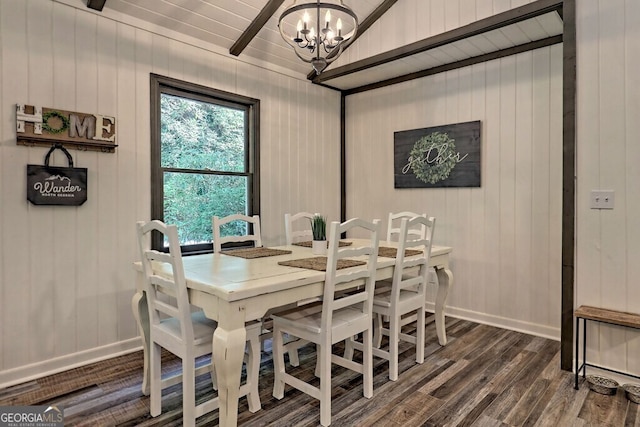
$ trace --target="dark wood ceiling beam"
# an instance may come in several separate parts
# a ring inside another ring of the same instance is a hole
[[[260,12],[243,33],[233,45],[229,51],[231,55],[238,56],[246,47],[262,28],[265,24],[273,15],[285,0],[269,0],[269,1]]]
[[[398,0],[384,0],[381,4],[358,25],[358,30],[354,38],[353,42],[342,51],[345,50],[379,19],[384,15],[388,9],[392,7]],[[307,76],[308,80],[313,80],[317,75],[315,71],[311,71]],[[333,58],[337,52],[333,50],[328,56],[328,58]]]
[[[87,0],[87,7],[101,12],[103,9],[106,2],[106,0]]]
[[[328,70],[317,76],[313,77],[312,82],[318,83],[394,61],[467,38],[500,28],[554,11],[561,13],[563,0],[538,0],[533,2],[446,32],[380,54],[333,69]]]
[[[343,95],[345,96],[380,88],[448,71],[473,65],[479,63],[501,58],[563,42],[563,34],[543,39],[480,55],[454,62],[385,80],[370,84],[342,91]]]

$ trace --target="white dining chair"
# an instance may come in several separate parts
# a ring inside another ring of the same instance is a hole
[[[388,242],[398,241],[399,225],[399,221],[405,218],[410,219],[417,216],[421,216],[427,218],[427,214],[425,213],[420,214],[408,211],[402,211],[404,212],[390,213],[388,218],[387,239]],[[422,239],[426,238],[426,228],[423,226],[417,226],[407,232],[410,239]],[[437,274],[434,268],[429,268],[428,283],[434,285],[437,289],[439,281]],[[379,347],[381,343],[381,336],[374,336],[374,347]],[[381,289],[386,284],[390,286],[390,281],[379,281],[376,286]],[[410,323],[411,322],[407,322],[402,325]]]
[[[398,243],[391,288],[385,287],[382,292],[376,291],[373,303],[374,323],[374,343],[378,344],[373,350],[373,355],[388,360],[389,364],[389,379],[393,381],[397,380],[398,372],[399,340],[414,343],[416,351],[416,362],[420,364],[424,362],[425,330],[425,297],[429,271],[429,261],[431,252],[433,231],[435,226],[435,218],[431,217],[416,216],[410,219],[402,218],[398,233]],[[401,331],[401,327],[407,323],[402,320],[416,312],[416,335],[412,336]],[[345,349],[345,358],[352,358],[354,349],[361,349],[363,344],[353,339],[346,342]],[[388,335],[389,341],[388,350],[379,349],[382,335]],[[409,231],[413,229],[423,229],[425,238],[417,238]],[[407,249],[420,250],[420,255],[404,256]],[[384,323],[383,318],[388,318],[388,328]],[[410,269],[418,269],[417,273],[409,273]]]
[[[359,373],[363,375],[363,395],[368,398],[373,397],[372,332],[372,311],[375,276],[380,228],[380,220],[369,222],[356,218],[342,223],[332,222],[330,227],[328,256],[326,269],[323,298],[322,302],[307,305],[287,313],[273,315],[274,325],[273,350],[274,370],[274,383],[273,396],[278,399],[283,398],[286,383],[320,401],[320,422],[324,427],[331,424],[331,364],[334,363]],[[284,360],[284,333],[303,339],[316,344],[320,382],[318,388],[286,372]],[[331,353],[332,345],[359,333],[363,334],[363,360],[360,364]],[[356,229],[361,230],[369,236],[366,244],[356,247],[348,246],[339,248],[340,234]],[[353,258],[363,259],[364,265],[340,269],[339,262]],[[350,288],[352,292],[337,292],[337,288],[342,291]]]
[[[313,237],[311,226],[311,221],[317,214],[306,212],[299,212],[295,214],[286,213],[284,216],[286,245],[290,245],[294,243],[305,241],[311,241]],[[287,344],[290,365],[294,367],[299,366],[298,349],[308,344],[306,341],[298,339],[288,339]],[[318,298],[315,298],[303,301],[294,304],[285,306],[280,310],[274,310],[268,313],[269,315],[288,310],[295,307],[320,300]],[[306,227],[295,226],[302,222]],[[264,337],[271,337],[272,335],[265,334]]]
[[[254,247],[262,247],[260,223],[260,219],[258,215],[249,216],[242,214],[235,214],[224,217],[213,216],[212,220],[214,252],[220,252],[224,243],[232,243],[253,242]],[[222,227],[227,224],[233,223],[238,221],[246,224],[246,234],[236,234],[223,236]]]
[[[162,389],[178,383],[182,377],[183,409],[183,426],[194,426],[196,418],[219,407],[219,401],[217,397],[196,405],[195,396],[195,377],[210,371],[213,386],[215,387],[215,361],[212,354],[211,363],[196,369],[194,359],[212,353],[213,347],[212,342],[217,323],[207,318],[201,310],[193,312],[189,300],[176,225],[166,225],[159,220],[137,223],[137,233],[142,266],[145,280],[145,291],[149,313],[150,335],[150,413],[154,418],[162,413]],[[258,390],[258,382],[260,358],[259,337],[261,326],[258,321],[246,326],[247,332],[248,352],[246,359],[247,380],[240,390],[240,396],[247,396],[251,413],[261,408]],[[161,347],[181,358],[183,374],[163,379],[161,375]],[[154,231],[161,233],[168,241],[168,254],[150,249],[150,239],[148,234]]]
[[[308,241],[312,240],[313,236],[311,229],[311,221],[316,214],[314,214],[307,212],[301,212],[294,214],[286,213],[284,217],[285,223],[285,230],[286,244],[289,245],[306,240]],[[294,224],[300,222],[304,222],[306,226],[302,229],[298,228],[296,229]]]

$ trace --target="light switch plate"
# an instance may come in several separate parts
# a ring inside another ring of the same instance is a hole
[[[590,205],[591,209],[614,209],[615,193],[613,190],[592,190],[591,192]]]

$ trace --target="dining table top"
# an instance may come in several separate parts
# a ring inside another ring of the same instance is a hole
[[[208,293],[228,302],[255,297],[261,295],[323,281],[325,276],[324,271],[282,265],[278,262],[317,257],[310,248],[293,244],[285,246],[269,247],[291,252],[285,254],[248,259],[242,257],[229,255],[224,252],[204,254],[183,257],[183,264],[188,288]],[[438,258],[451,252],[452,248],[433,245],[431,255],[432,265],[438,265]],[[390,257],[379,256],[377,262],[377,270],[394,267],[395,259]],[[153,265],[157,274],[171,276],[169,265]],[[361,242],[367,242],[363,239],[343,239],[356,247]],[[392,242],[380,241],[379,247],[395,247],[398,243]]]

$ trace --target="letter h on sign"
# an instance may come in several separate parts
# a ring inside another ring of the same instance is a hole
[[[25,113],[25,104],[16,104],[16,113],[17,133],[25,133],[25,122],[30,122],[34,124],[34,134],[42,135],[42,107],[38,106],[34,106],[34,114],[29,114]]]

